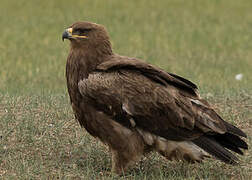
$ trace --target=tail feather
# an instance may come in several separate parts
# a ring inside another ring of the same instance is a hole
[[[226,163],[236,165],[238,160],[238,158],[232,154],[232,153],[227,150],[215,140],[213,138],[205,136],[202,136],[198,138],[191,141],[201,148],[218,159]]]
[[[203,100],[199,101],[191,100],[194,105],[202,112],[199,120],[196,125],[204,130],[206,128],[213,130],[211,135],[208,131],[204,131],[206,134],[196,139],[192,140],[194,143],[213,156],[229,164],[237,164],[238,160],[236,156],[232,154],[229,150],[237,153],[243,155],[242,149],[248,149],[248,145],[245,141],[240,138],[243,137],[248,137],[243,131],[229,123],[225,121],[210,107],[208,103]]]

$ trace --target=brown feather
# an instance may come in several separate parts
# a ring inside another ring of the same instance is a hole
[[[247,145],[239,136],[246,137],[245,133],[236,127],[224,121],[205,100],[201,99],[197,91],[197,86],[188,80],[174,74],[168,73],[161,69],[138,59],[117,55],[113,53],[106,29],[102,26],[94,23],[84,22],[78,22],[70,26],[75,34],[86,38],[69,38],[71,42],[70,52],[67,60],[66,69],[66,75],[68,91],[73,110],[76,118],[79,122],[92,136],[97,137],[103,142],[109,146],[112,154],[112,170],[117,173],[122,173],[132,162],[136,161],[143,155],[153,150],[157,151],[168,159],[179,159],[191,162],[196,162],[200,161],[207,156],[207,152],[225,162],[234,164],[238,159],[225,148],[227,148],[242,155],[241,149],[247,149]]]
[[[98,65],[96,69],[98,70],[107,71],[119,69],[129,69],[141,72],[143,74],[153,80],[162,84],[169,84],[179,88],[182,90],[187,91],[193,95],[197,95],[197,86],[195,85],[191,82],[179,76],[172,74],[170,74],[159,68],[155,67],[152,65],[142,61],[138,59],[115,55],[110,57],[108,58],[110,59],[105,62]]]

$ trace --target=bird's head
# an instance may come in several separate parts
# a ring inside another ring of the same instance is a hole
[[[62,36],[62,40],[66,39],[70,40],[72,48],[81,48],[81,49],[85,48],[94,49],[107,52],[107,51],[112,53],[111,46],[108,34],[104,26],[95,23],[87,22],[77,22],[73,24],[63,32]]]

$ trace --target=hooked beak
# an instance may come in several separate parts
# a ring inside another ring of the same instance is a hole
[[[69,28],[65,30],[62,35],[62,39],[64,42],[64,39],[70,39],[85,38],[86,40],[87,36],[83,36],[72,34],[73,30],[72,28]]]
[[[62,35],[62,39],[64,42],[64,39],[70,39],[72,36],[72,28],[69,28],[65,30]]]

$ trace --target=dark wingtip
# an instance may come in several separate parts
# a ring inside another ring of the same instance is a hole
[[[244,133],[246,132],[244,132],[240,129],[229,123],[225,121],[223,121],[227,129],[227,133],[228,131],[229,133],[237,135],[242,137],[247,138],[247,135]]]

